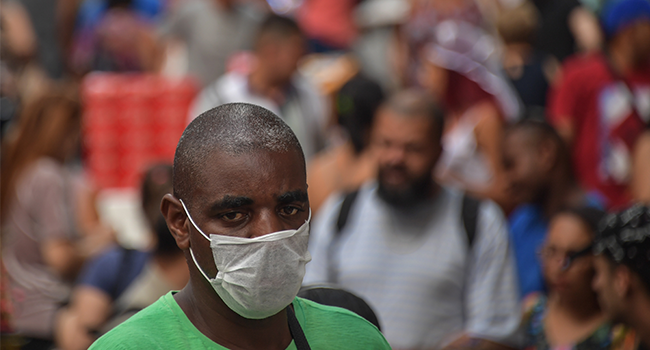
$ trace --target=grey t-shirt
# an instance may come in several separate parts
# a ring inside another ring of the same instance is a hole
[[[52,339],[54,316],[57,310],[69,296],[70,286],[59,277],[45,262],[42,252],[43,245],[52,240],[64,239],[74,241],[77,237],[70,209],[73,189],[69,174],[63,165],[52,159],[44,157],[36,161],[22,172],[22,176],[17,181],[14,196],[8,208],[7,217],[3,226],[2,260],[7,273],[12,295],[14,309],[12,323],[18,333],[28,336],[46,339]]]
[[[375,182],[370,182],[361,189],[350,212],[350,216],[332,253],[328,252],[340,210],[341,196],[331,197],[313,221],[310,245],[312,260],[306,267],[305,284],[328,282],[328,269],[333,268],[340,285],[364,298],[377,314],[385,336],[393,348],[405,349],[436,348],[443,346],[463,334],[517,346],[520,309],[514,263],[509,244],[505,220],[499,208],[493,202],[483,201],[479,209],[476,238],[470,251],[461,218],[462,193],[445,188],[434,198],[412,209],[397,211],[378,197]]]

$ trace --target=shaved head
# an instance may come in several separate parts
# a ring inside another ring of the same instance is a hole
[[[182,134],[175,153],[173,168],[173,186],[174,196],[188,202],[193,189],[202,185],[206,178],[199,175],[206,162],[213,154],[217,153],[235,156],[261,151],[267,151],[279,153],[292,152],[299,152],[304,167],[305,162],[302,149],[297,138],[291,129],[283,120],[267,109],[256,105],[244,103],[231,103],[216,107],[205,112],[191,122]]]

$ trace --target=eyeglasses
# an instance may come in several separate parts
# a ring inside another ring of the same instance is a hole
[[[538,253],[541,259],[546,260],[556,260],[561,259],[562,264],[561,267],[562,271],[565,271],[569,269],[575,260],[581,257],[592,254],[593,247],[594,246],[590,245],[578,251],[563,251],[556,248],[550,247],[543,247]]]

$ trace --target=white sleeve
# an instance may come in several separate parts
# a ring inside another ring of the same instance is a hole
[[[221,100],[219,92],[218,93],[219,86],[218,81],[209,85],[201,91],[194,100],[191,105],[188,111],[187,124],[188,124],[202,113],[223,103]]]
[[[321,208],[312,223],[310,234],[309,249],[312,259],[306,266],[306,273],[303,281],[303,285],[328,282],[329,260],[328,249],[334,235],[335,223],[338,218],[343,197],[340,195],[331,195]]]
[[[519,330],[521,322],[521,310],[513,252],[510,247],[509,238],[505,218],[499,207],[491,201],[483,201],[479,209],[476,240],[473,246],[468,268],[466,298],[466,320],[465,332],[470,336],[489,340],[517,347],[521,344],[521,335]]]

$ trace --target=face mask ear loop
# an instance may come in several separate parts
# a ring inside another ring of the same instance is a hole
[[[189,248],[192,259],[195,265],[199,271],[208,282],[211,282],[211,279],[205,274],[203,270],[198,263],[194,256],[193,251],[190,246],[190,248]]]
[[[209,241],[211,241],[211,240],[195,223],[190,215],[188,210],[182,200],[183,199],[179,199],[186,214],[191,223],[196,230],[200,233]]]

